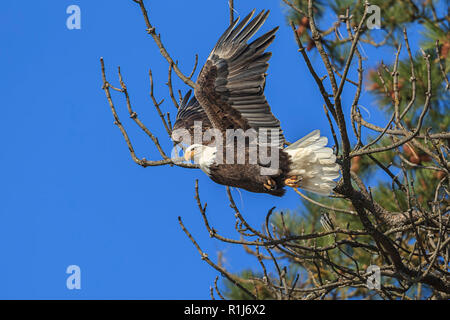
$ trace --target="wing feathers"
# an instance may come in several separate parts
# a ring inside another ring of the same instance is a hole
[[[284,139],[279,122],[271,112],[270,108],[264,96],[265,77],[271,53],[265,51],[275,38],[278,27],[271,30],[249,43],[250,38],[257,32],[268,18],[269,11],[262,11],[252,19],[255,9],[239,23],[237,18],[219,39],[211,53],[206,64],[207,68],[203,68],[197,81],[195,95],[207,112],[208,116],[215,117],[214,122],[210,119],[214,126],[220,125],[220,119],[226,119],[227,129],[231,123],[231,127],[246,129],[250,127],[256,129],[279,129],[278,146],[283,147]],[[224,122],[222,129],[226,129]]]
[[[180,129],[191,129],[194,125],[194,121],[201,121],[204,127],[208,128],[212,126],[202,106],[198,102],[194,96],[190,99],[191,94],[193,90],[189,90],[183,98],[177,113],[176,120],[173,127],[173,130]]]

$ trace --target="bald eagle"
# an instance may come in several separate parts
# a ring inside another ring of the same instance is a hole
[[[339,167],[332,149],[327,147],[327,138],[319,136],[321,131],[317,130],[285,148],[285,139],[278,119],[273,115],[264,95],[265,79],[271,52],[264,52],[274,39],[278,27],[274,28],[250,43],[247,42],[260,28],[268,17],[269,11],[261,11],[253,20],[254,10],[238,24],[239,18],[232,23],[219,39],[199,74],[194,90],[194,96],[190,99],[190,90],[185,96],[178,111],[173,131],[182,130],[188,133],[190,144],[184,152],[184,158],[188,161],[194,159],[202,170],[216,183],[240,188],[257,193],[266,193],[276,196],[282,196],[285,192],[284,186],[297,187],[327,196],[335,186],[335,179],[339,177]],[[235,137],[231,139],[226,138],[230,131],[248,132],[252,130],[256,133],[256,137],[244,136],[245,143],[238,146]],[[208,139],[195,142],[196,123],[200,124],[199,132],[203,134],[212,129],[219,133]],[[271,149],[265,153],[278,165],[274,168],[257,156],[252,158],[252,151],[259,155],[263,148]],[[222,152],[219,147],[232,156],[230,161],[224,161]],[[172,133],[172,139],[176,142],[180,142],[180,135]],[[238,161],[240,156],[245,161]]]

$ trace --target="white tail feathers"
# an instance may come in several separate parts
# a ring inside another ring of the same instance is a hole
[[[339,177],[339,166],[336,162],[336,157],[333,153],[332,149],[326,146],[328,142],[327,137],[320,137],[320,130],[316,130],[284,149],[291,157],[291,164],[289,176],[299,176],[301,179],[300,188],[323,195],[329,195],[336,185],[335,179]]]

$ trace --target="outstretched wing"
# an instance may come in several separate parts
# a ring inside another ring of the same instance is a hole
[[[268,17],[269,11],[262,11],[252,20],[254,10],[238,24],[237,18],[219,39],[202,69],[196,82],[195,95],[213,126],[223,131],[227,129],[258,129],[276,130],[279,146],[283,148],[284,138],[279,121],[272,113],[264,95],[265,76],[268,66],[268,61],[271,56],[271,52],[264,52],[274,39],[278,26],[250,43],[246,43],[259,29]]]

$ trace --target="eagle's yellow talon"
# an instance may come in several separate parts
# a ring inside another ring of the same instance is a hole
[[[266,182],[265,184],[264,182],[264,185],[265,189],[270,190],[271,190],[275,189],[276,185],[276,183],[273,179],[269,178],[268,178]]]
[[[285,179],[284,182],[285,185],[294,188],[298,188],[301,180],[302,179],[297,176],[292,176],[290,177]]]

